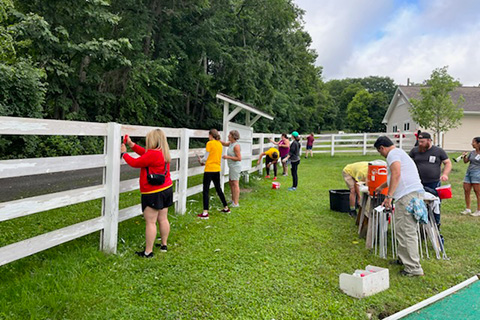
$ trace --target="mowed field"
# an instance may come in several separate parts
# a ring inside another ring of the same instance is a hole
[[[232,209],[230,214],[219,213],[220,202],[212,190],[211,215],[209,220],[200,220],[195,216],[201,212],[201,196],[189,198],[187,214],[180,216],[170,211],[171,230],[168,253],[155,252],[154,259],[140,259],[133,254],[144,246],[144,222],[141,216],[119,224],[118,255],[107,255],[98,250],[100,234],[96,233],[35,255],[0,267],[0,319],[354,319],[383,318],[448,288],[480,272],[479,240],[480,218],[460,215],[464,207],[462,183],[466,165],[455,163],[450,178],[454,197],[444,201],[442,209],[442,231],[449,260],[422,259],[425,277],[405,278],[398,275],[400,267],[391,265],[365,248],[365,240],[358,238],[355,222],[348,214],[330,211],[328,189],[345,189],[341,173],[343,167],[351,162],[381,159],[379,155],[359,156],[342,156],[316,155],[313,159],[302,159],[299,168],[299,187],[294,193],[286,190],[291,184],[291,177],[278,177],[282,187],[278,190],[271,189],[271,181],[253,174],[249,184],[242,183],[241,207]],[[0,223],[0,247],[5,245],[98,216],[101,206],[100,200],[77,205]],[[341,292],[338,285],[339,273],[350,273],[369,264],[390,269],[390,289],[365,299],[354,299]],[[139,193],[133,192],[121,195],[121,208],[139,203]],[[226,187],[227,199],[230,190]]]

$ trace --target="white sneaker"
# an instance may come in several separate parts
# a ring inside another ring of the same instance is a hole
[[[475,212],[470,214],[471,216],[478,217],[480,216],[480,210],[478,210]]]
[[[471,209],[466,209],[462,211],[461,214],[465,215],[473,213],[471,211]]]
[[[233,201],[231,207],[240,207],[240,205],[238,204],[234,204]]]

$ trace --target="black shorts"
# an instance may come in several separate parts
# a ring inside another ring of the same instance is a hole
[[[167,208],[173,205],[173,186],[162,191],[154,193],[148,194],[142,194],[141,197],[142,213],[147,206],[157,210],[161,210],[162,209]]]

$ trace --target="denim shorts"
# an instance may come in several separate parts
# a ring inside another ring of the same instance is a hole
[[[468,170],[468,168],[464,179],[465,184],[466,183],[473,184],[480,184],[480,170]]]

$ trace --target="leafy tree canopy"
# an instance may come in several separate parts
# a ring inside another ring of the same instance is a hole
[[[462,95],[455,103],[450,94],[453,90],[461,85],[459,81],[454,80],[448,73],[448,66],[434,69],[429,79],[424,82],[427,87],[420,89],[420,99],[409,99],[412,105],[410,112],[414,121],[418,123],[421,127],[435,131],[438,137],[441,132],[446,132],[453,128],[457,127],[461,124],[461,120],[463,116],[463,109],[459,107],[464,103],[464,99]]]

